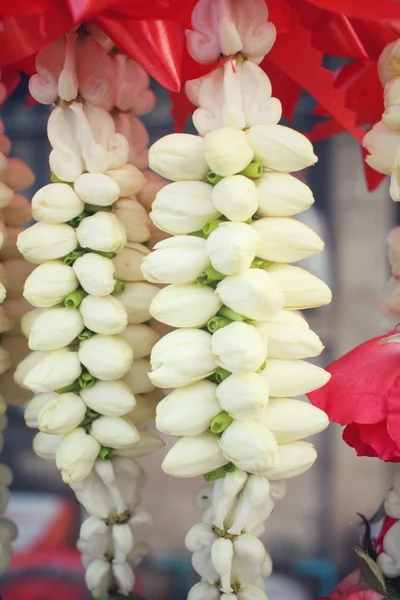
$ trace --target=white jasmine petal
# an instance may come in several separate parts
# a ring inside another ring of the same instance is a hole
[[[115,267],[113,263],[110,259],[94,253],[89,252],[76,260],[73,265],[73,271],[78,279],[81,286],[87,293],[96,296],[106,296],[113,293],[116,281],[114,275],[115,271]]]
[[[80,334],[84,327],[83,320],[79,311],[71,308],[57,307],[43,310],[36,314],[36,318],[34,319],[30,328],[29,337],[28,341],[30,349],[46,351],[59,349],[69,345]]]
[[[195,236],[185,236],[181,235],[163,240],[155,245],[152,252],[145,257],[142,263],[142,269],[145,279],[154,283],[164,283],[175,284],[196,282],[196,280],[211,263],[209,258],[205,250],[206,240]]]
[[[248,472],[258,474],[262,474],[267,469],[272,467],[277,464],[278,448],[278,444],[272,432],[263,424],[256,421],[242,420],[235,421],[223,432],[219,443],[225,458],[239,468]]]
[[[120,195],[120,188],[117,182],[108,175],[101,173],[84,173],[74,181],[74,190],[83,202],[92,205],[105,207],[114,204],[118,199]]]
[[[202,229],[206,221],[218,218],[219,214],[212,201],[212,194],[213,188],[210,184],[200,181],[180,181],[167,185],[159,191],[152,205],[152,210],[150,216],[154,224],[161,230],[174,235],[192,233]]]
[[[273,264],[268,266],[266,270],[276,285],[282,291],[284,298],[284,308],[290,309],[301,310],[308,308],[313,308],[323,306],[330,303],[332,298],[332,293],[328,286],[318,278],[305,270],[299,267],[288,265]]]
[[[222,305],[221,300],[212,288],[206,286],[202,287],[195,283],[191,284],[170,285],[160,291],[153,300],[150,307],[150,312],[153,318],[162,323],[175,327],[203,327],[208,321],[212,317],[218,312]]]
[[[226,277],[217,286],[216,291],[224,304],[236,312],[249,318],[263,321],[274,317],[283,306],[284,297],[281,290],[270,274],[263,270],[259,269],[250,269],[247,271]]]
[[[40,265],[30,274],[25,282],[24,290],[23,294],[26,300],[34,306],[46,308],[58,304],[78,287],[78,282],[73,269],[59,261],[50,261]]]
[[[257,212],[258,206],[258,202],[257,189],[255,183],[250,179],[242,175],[234,175],[224,178],[214,186],[212,193],[212,200],[217,210],[231,221],[236,222],[245,222]]]
[[[30,368],[23,379],[22,386],[36,393],[44,393],[53,391],[71,384],[81,375],[82,369],[77,352],[71,351],[68,347],[47,352],[44,352],[37,364]]]
[[[158,404],[157,409],[156,425],[158,430],[164,433],[175,436],[196,435],[202,433],[208,429],[212,420],[221,410],[221,408],[216,398],[215,394],[217,386],[213,383],[205,380],[187,386],[179,388],[171,393]]]
[[[305,225],[294,219],[286,218],[266,218],[257,220],[252,224],[252,228],[258,235],[258,242],[256,248],[257,257],[269,261],[282,263],[302,260],[320,252],[324,249],[324,244],[318,235]]]
[[[289,174],[270,171],[266,171],[255,183],[258,197],[258,207],[257,212],[261,215],[267,217],[290,217],[302,212],[311,207],[314,202],[314,198],[311,189],[299,179]]]
[[[89,434],[82,428],[78,428],[64,436],[56,451],[56,462],[57,468],[61,471],[62,477],[65,483],[70,483],[80,481],[88,476],[93,467],[101,448],[100,444]]]
[[[302,441],[298,441],[280,445],[276,465],[266,469],[262,474],[271,481],[276,481],[288,479],[295,477],[307,471],[314,463],[317,457],[317,453],[313,445]]]
[[[119,298],[110,295],[104,296],[95,296],[89,295],[84,298],[79,307],[79,312],[85,327],[94,332],[105,335],[113,335],[118,334],[124,331],[128,323],[128,316],[123,304]]]
[[[43,222],[39,222],[20,233],[18,237],[17,244],[18,249],[27,261],[38,264],[64,257],[77,248],[78,242],[74,228],[66,224],[54,224]]]
[[[211,346],[211,335],[205,331],[194,329],[183,329],[172,332],[161,338],[154,347],[151,354],[151,368],[150,379],[156,386],[165,388],[178,387],[194,383],[211,375],[218,367]]]
[[[182,437],[167,454],[162,465],[163,472],[176,477],[193,477],[205,474],[218,468],[230,461],[222,453],[218,441],[218,437],[210,432],[205,432],[199,435],[188,437]]]
[[[311,363],[301,360],[288,360],[269,358],[262,374],[268,382],[270,390],[270,397],[283,397],[298,396],[306,394],[325,385],[329,380],[331,376],[327,371]]]
[[[202,137],[189,134],[170,134],[160,139],[152,145],[149,151],[149,167],[161,176],[174,181],[197,180],[201,180],[205,178],[209,169],[204,156],[204,140]]]
[[[268,168],[274,171],[290,172],[301,170],[316,163],[318,159],[314,153],[312,144],[306,137],[295,130],[281,125],[266,125],[262,124],[251,127],[247,132],[247,139],[254,152],[254,158]]]
[[[206,242],[205,249],[210,258],[213,267],[218,271],[226,275],[231,275],[249,269],[256,255],[256,250],[259,240],[258,234],[250,225],[243,223],[228,223],[221,223],[218,228],[211,233]]]
[[[82,399],[76,394],[71,392],[69,393],[59,394],[58,397],[51,400],[44,405],[38,416],[38,424],[41,431],[52,434],[65,434],[76,428],[84,419],[86,412],[86,406]]]
[[[108,212],[99,211],[90,216],[83,219],[82,220],[76,230],[76,235],[81,247],[103,252],[120,252],[127,242],[127,236],[125,227],[115,214]]]
[[[122,448],[133,445],[139,440],[140,436],[139,432],[133,424],[120,417],[102,416],[94,420],[91,426],[90,431],[91,434],[102,446],[114,448]]]
[[[207,134],[204,138],[204,156],[211,170],[218,175],[224,177],[240,173],[252,160],[254,156],[254,152],[248,140],[245,132],[239,129],[228,127],[223,127]]]
[[[95,378],[102,380],[110,380],[122,378],[129,369],[133,361],[133,352],[130,346],[120,336],[108,336],[96,334],[90,338],[81,342],[78,353],[79,359],[82,363]]]
[[[89,408],[103,415],[113,417],[117,417],[125,415],[132,411],[135,407],[136,402],[135,397],[125,382],[120,380],[114,381],[97,381],[93,387],[82,389],[79,394]]]
[[[267,354],[266,346],[262,337],[254,326],[240,322],[233,322],[228,325],[216,331],[212,337],[212,351],[216,356],[217,365],[233,373],[242,373],[247,371],[254,372],[261,368],[266,358]]]
[[[63,183],[52,183],[43,187],[36,192],[32,199],[32,217],[39,222],[56,223],[65,223],[73,219],[82,213],[84,209],[84,203],[74,191],[70,185]]]

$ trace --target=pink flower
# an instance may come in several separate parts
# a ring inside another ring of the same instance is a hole
[[[362,579],[361,571],[357,570],[351,574],[339,584],[337,588],[326,598],[321,600],[384,600],[384,598],[381,594],[374,590],[369,589],[365,589]]]

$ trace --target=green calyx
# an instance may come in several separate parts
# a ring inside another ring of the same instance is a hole
[[[92,331],[86,328],[77,336],[77,340],[80,342],[90,339],[95,333]]]
[[[198,284],[203,286],[205,285],[209,285],[222,280],[226,277],[222,274],[212,267],[210,267],[205,270],[201,276],[197,278],[197,282]]]
[[[82,389],[87,389],[92,387],[96,383],[96,379],[88,372],[83,372],[79,378],[69,385],[62,388],[57,389],[56,392],[60,394],[71,392],[78,392]]]
[[[83,372],[79,378],[78,377],[78,382],[81,389],[88,389],[92,387],[93,387],[96,382],[96,380],[91,374],[87,372]]]
[[[126,286],[124,282],[120,280],[116,280],[113,293],[115,295],[119,295],[123,293],[125,289]]]
[[[224,477],[228,473],[233,472],[237,470],[237,467],[231,463],[228,464],[223,466],[208,473],[203,475],[204,479],[209,482],[215,481]]]
[[[262,269],[263,270],[272,262],[268,261],[259,258],[255,258],[252,262],[250,266],[250,268]]]
[[[95,411],[88,409],[85,416],[83,420],[80,424],[79,426],[86,429],[90,427],[93,422],[98,418],[100,417],[100,414]]]
[[[95,251],[95,253],[107,258],[111,259],[116,258],[114,257],[118,254],[115,252],[97,251]]]
[[[62,388],[57,389],[56,392],[59,394],[67,393],[72,392],[79,392],[81,388],[81,386],[79,384],[79,380],[76,380],[71,384]]]
[[[88,213],[103,212],[109,212],[113,209],[111,205],[107,206],[99,206],[91,204],[85,204],[85,206],[84,210],[88,212]]]
[[[218,228],[221,222],[221,220],[217,219],[211,219],[207,221],[206,221],[204,225],[203,226],[202,231],[205,237],[208,237],[212,232]]]
[[[63,260],[64,264],[68,266],[72,266],[77,259],[83,256],[86,252],[85,250],[74,250],[66,256]]]
[[[262,176],[263,171],[263,167],[261,163],[254,161],[252,161],[244,170],[240,172],[240,176],[241,175],[248,177],[252,179],[257,179]]]
[[[265,370],[267,362],[268,361],[264,361],[260,367],[256,372],[257,373],[261,373]]]
[[[68,222],[69,225],[74,228],[77,228],[82,220],[86,217],[89,216],[90,213],[86,212],[82,212],[82,213],[75,217],[69,221]]]
[[[54,174],[56,173],[51,172],[50,177],[52,183],[60,183],[69,185],[72,187],[73,187],[73,183],[71,182],[64,181],[59,178]]]
[[[226,411],[222,411],[222,412],[215,416],[211,422],[210,427],[211,432],[217,434],[222,434],[229,426],[234,420]]]
[[[226,318],[232,321],[248,323],[252,323],[251,319],[248,318],[225,306],[224,306],[218,311],[218,315]]]
[[[210,333],[213,333],[222,328],[228,325],[233,322],[231,320],[222,316],[221,316],[215,315],[217,316],[211,317],[207,323],[207,328]]]
[[[231,375],[231,372],[230,372],[225,369],[221,368],[217,369],[213,375],[212,380],[219,384],[221,383]]]
[[[111,448],[106,447],[102,447],[99,453],[98,457],[99,459],[104,461],[109,460],[111,460],[113,455],[113,449]]]
[[[64,299],[64,306],[67,308],[77,308],[81,303],[84,298],[88,295],[82,288],[78,288]]]
[[[211,171],[207,174],[206,180],[212,185],[215,185],[220,181],[222,180],[222,177]]]

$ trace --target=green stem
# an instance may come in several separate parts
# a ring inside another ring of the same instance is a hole
[[[116,252],[97,251],[96,251],[94,251],[98,254],[104,257],[112,259],[117,255]]]
[[[77,340],[80,342],[90,339],[95,333],[92,331],[86,328],[77,336]]]
[[[84,298],[88,295],[82,288],[78,288],[64,299],[64,306],[68,308],[77,308],[81,303]]]
[[[92,213],[99,212],[110,212],[112,209],[112,205],[106,206],[99,206],[85,203],[85,211]]]
[[[249,322],[249,319],[243,315],[240,314],[225,306],[224,306],[219,310],[218,315],[219,315],[226,318],[232,320],[230,321],[245,322],[245,323]]]
[[[252,262],[250,268],[265,269],[270,263],[271,265],[271,261],[267,261],[259,258],[255,258]]]
[[[123,281],[119,280],[116,280],[113,293],[116,295],[119,295],[123,293],[125,289],[126,285]]]
[[[250,178],[260,178],[263,172],[263,167],[260,162],[252,161],[240,174]]]
[[[198,237],[205,239],[208,237],[204,234],[202,230],[200,230],[188,234],[188,235]]]
[[[56,392],[56,393],[61,394],[65,393],[74,392],[80,391],[81,387],[79,384],[79,380],[76,380],[71,384],[62,388],[57,389]]]
[[[211,171],[207,174],[207,181],[212,185],[216,185],[220,180],[221,182],[222,177]]]
[[[217,434],[222,434],[229,426],[234,420],[226,411],[222,411],[222,412],[215,416],[211,422],[210,427],[211,432]]]
[[[211,482],[222,478],[225,477],[226,473],[233,472],[238,469],[231,463],[228,464],[223,466],[208,473],[203,476],[206,481]]]
[[[68,185],[73,186],[73,183],[71,182],[67,182],[60,179],[54,174],[56,173],[51,172],[50,177],[51,181],[54,183],[63,183]]]
[[[78,380],[80,388],[84,389],[88,389],[92,387],[93,387],[96,382],[96,380],[90,373],[86,372],[84,372],[79,378]]]
[[[232,321],[222,316],[217,315],[209,319],[207,323],[207,328],[210,333],[213,333],[219,329],[220,329],[230,324]]]
[[[89,216],[89,213],[85,212],[82,212],[82,213],[75,217],[69,221],[68,220],[68,224],[74,228],[77,228],[82,220],[88,216]]]
[[[96,419],[100,417],[100,414],[95,411],[88,409],[84,418],[80,424],[79,426],[83,428],[88,428]]]
[[[207,285],[214,282],[224,280],[225,276],[212,267],[210,267],[205,270],[201,276],[197,278],[197,283],[202,286]]]
[[[257,373],[262,373],[266,367],[267,361],[264,361],[260,367],[256,372]]]
[[[215,381],[219,384],[221,383],[231,375],[231,372],[230,372],[225,369],[223,369],[222,367],[218,369],[214,374]]]
[[[84,250],[74,250],[66,256],[63,260],[64,264],[68,266],[72,266],[76,260],[85,254],[87,252]]]
[[[111,448],[106,447],[102,447],[98,456],[100,460],[111,460],[111,459],[113,455],[113,449]]]
[[[202,229],[203,234],[207,237],[215,230],[220,226],[221,221],[217,219],[211,219],[207,221],[206,221]]]

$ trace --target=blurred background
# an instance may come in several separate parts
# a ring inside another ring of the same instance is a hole
[[[321,256],[308,260],[307,267],[332,287],[334,300],[331,306],[307,313],[311,326],[327,346],[321,364],[326,364],[359,343],[388,329],[388,325],[375,307],[390,276],[386,253],[386,238],[390,228],[398,222],[395,204],[391,202],[385,184],[372,194],[368,193],[364,182],[361,151],[356,143],[347,135],[317,144],[318,165],[302,175],[313,190],[316,200],[315,207],[299,218],[314,227],[326,241],[326,250]],[[355,453],[341,442],[341,428],[334,425],[315,440],[319,450],[319,460],[310,472],[289,483],[288,495],[278,506],[268,523],[264,541],[274,560],[275,572],[267,584],[268,600],[310,600],[327,595],[338,579],[355,567],[355,560],[348,548],[358,537],[358,512],[370,516],[375,512],[393,478],[393,467],[372,459],[356,459]],[[55,466],[36,457],[31,450],[34,432],[25,426],[22,407],[9,407],[3,459],[15,471],[8,514],[18,525],[21,534],[14,545],[15,554],[11,570],[0,582],[0,593],[3,600],[82,600],[89,598],[85,589],[79,555],[74,546],[82,515],[68,487],[63,484]],[[148,470],[148,480],[142,503],[154,514],[155,523],[150,539],[152,553],[142,564],[138,571],[137,591],[148,600],[185,600],[189,588],[196,580],[191,569],[189,553],[184,548],[185,532],[199,519],[193,497],[204,486],[201,480],[173,480],[162,473],[160,463],[169,444],[166,449],[141,462]],[[12,140],[12,155],[24,159],[36,174],[35,186],[23,193],[29,198],[40,187],[49,182],[48,147],[46,136],[47,108],[42,106],[27,107],[27,86],[25,81],[2,108],[0,114],[4,121],[6,133]],[[156,110],[143,119],[154,141],[172,130],[168,94],[154,84],[158,99]],[[313,122],[313,101],[305,96],[298,109],[294,126],[303,131],[311,130]]]

